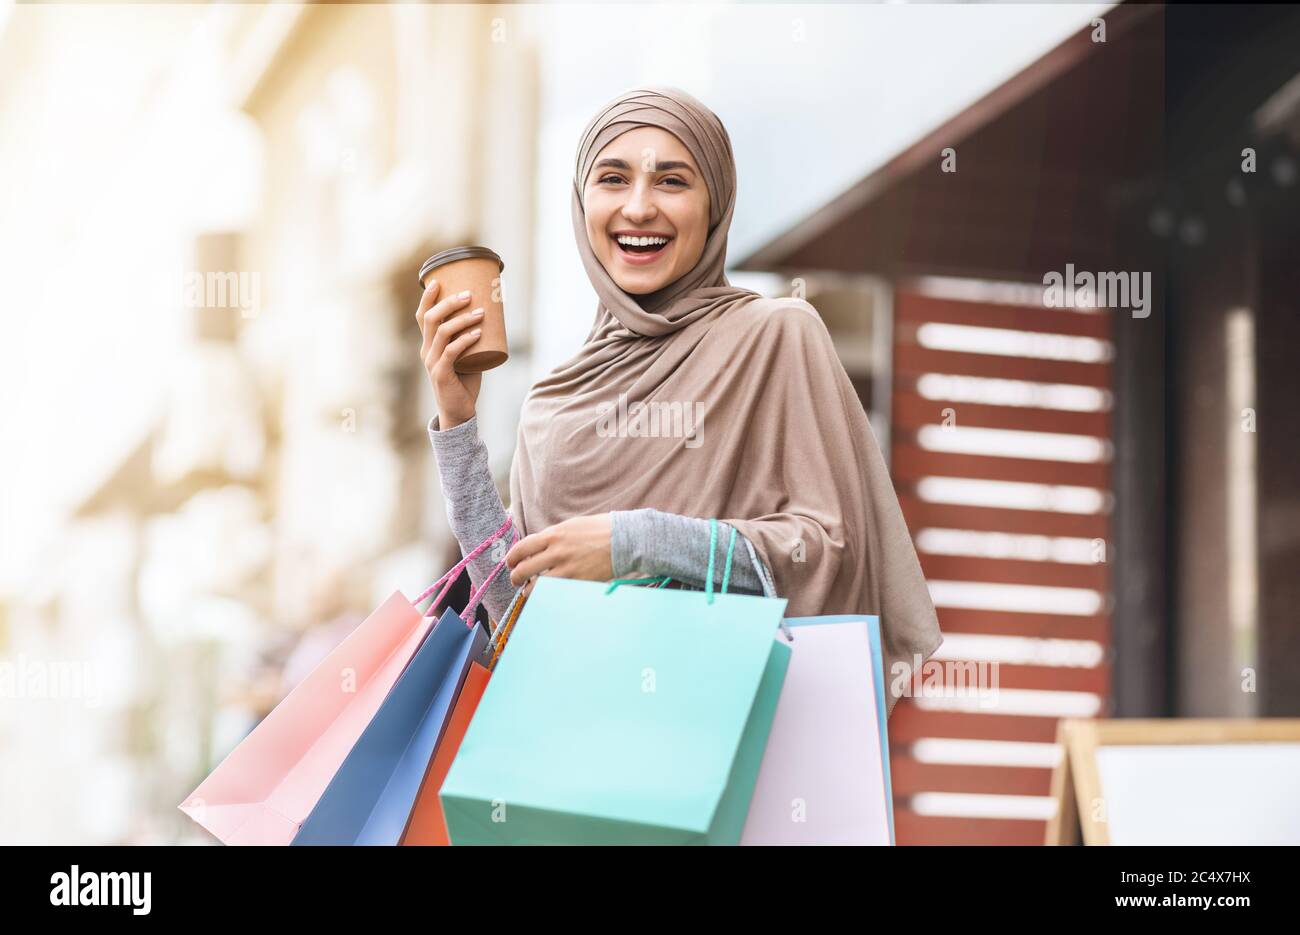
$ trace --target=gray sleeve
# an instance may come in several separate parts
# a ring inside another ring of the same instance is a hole
[[[615,579],[639,574],[664,575],[700,588],[705,586],[709,559],[710,520],[643,508],[629,511],[611,512],[611,561]],[[727,592],[736,592],[777,596],[770,572],[761,561],[748,538],[737,532]],[[714,589],[720,590],[723,578],[728,544],[732,529],[730,525],[719,521],[717,541],[714,551]]]
[[[507,516],[489,466],[487,448],[477,433],[477,416],[448,430],[439,430],[436,414],[427,426],[438,467],[441,486],[452,531],[460,545],[462,557],[468,554],[501,526]],[[500,622],[515,592],[509,578],[509,567],[503,567],[485,593],[482,601],[492,619]],[[510,544],[520,537],[514,528],[499,540],[505,545],[500,551],[491,546],[468,564],[470,579],[476,590],[504,555]]]
[[[709,555],[710,525],[708,520],[645,508],[611,512],[611,566],[615,578],[644,574],[668,576],[701,589],[705,584]],[[445,431],[439,429],[436,415],[427,426],[435,454],[449,521],[464,556],[502,525],[507,515],[490,470],[487,450],[477,431],[477,417]],[[737,533],[727,591],[777,596],[770,572],[762,563],[748,538]],[[483,602],[493,620],[500,622],[515,592],[504,567],[484,594]],[[732,527],[720,521],[715,551],[714,588],[720,590],[724,573],[727,547]],[[491,548],[467,565],[476,589],[496,565]]]

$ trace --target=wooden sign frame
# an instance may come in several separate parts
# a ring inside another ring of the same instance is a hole
[[[1048,820],[1045,843],[1049,845],[1071,845],[1079,843],[1081,830],[1083,843],[1089,845],[1106,845],[1111,842],[1104,808],[1101,817],[1096,817],[1090,803],[1104,799],[1096,757],[1097,749],[1102,746],[1167,744],[1172,745],[1196,745],[1269,742],[1300,742],[1300,718],[1240,719],[1170,719],[1063,719],[1058,723],[1057,742],[1062,747],[1062,757],[1052,772],[1051,793],[1058,805],[1055,816]]]

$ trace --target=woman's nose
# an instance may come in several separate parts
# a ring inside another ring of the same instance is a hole
[[[657,211],[653,201],[653,193],[647,188],[638,185],[633,187],[623,208],[622,212],[629,221],[640,222],[653,216]]]

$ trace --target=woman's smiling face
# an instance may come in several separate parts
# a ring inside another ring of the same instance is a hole
[[[676,136],[658,127],[639,127],[618,136],[600,151],[586,181],[583,194],[588,239],[595,254],[617,285],[629,294],[642,295],[660,290],[691,270],[701,257],[707,239],[710,203],[707,185],[689,151]],[[641,255],[619,244],[619,235],[667,238],[667,243]]]

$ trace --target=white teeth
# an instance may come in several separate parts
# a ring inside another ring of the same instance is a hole
[[[670,238],[648,236],[644,237],[622,236],[618,236],[617,241],[621,244],[635,246],[662,245],[667,243]]]

